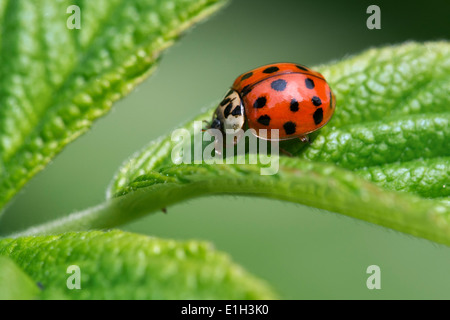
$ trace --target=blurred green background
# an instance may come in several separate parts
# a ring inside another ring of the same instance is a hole
[[[341,1],[235,0],[222,11],[187,34],[165,54],[156,73],[126,98],[115,105],[111,113],[96,123],[91,131],[70,145],[14,199],[1,220],[0,232],[16,230],[98,204],[104,200],[106,187],[123,161],[154,138],[167,133],[199,112],[201,108],[212,106],[221,98],[236,76],[256,66],[281,61],[295,62],[312,66],[343,58],[371,47],[413,40],[422,41],[448,39],[450,31],[449,18],[450,1]],[[168,208],[168,214],[157,213],[125,226],[126,230],[165,238],[209,240],[220,250],[228,252],[234,260],[256,275],[268,281],[285,299],[324,298],[380,299],[385,298],[450,298],[450,248],[340,215],[294,204],[254,198],[220,196],[193,200]],[[366,286],[366,268],[373,263],[381,267],[381,290],[368,290]],[[366,9],[372,3],[381,7],[381,30],[367,30],[366,25]]]

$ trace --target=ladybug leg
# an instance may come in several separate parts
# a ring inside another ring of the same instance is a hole
[[[309,143],[310,141],[310,139],[308,135],[303,136],[299,137],[300,141],[303,143]]]
[[[285,155],[289,157],[293,157],[293,154],[286,150],[282,148],[279,148],[280,152]]]
[[[200,131],[204,132],[208,130],[210,127],[211,129],[211,123],[209,121],[205,120],[201,121],[205,124],[206,124],[206,127],[202,128],[202,130]]]
[[[308,135],[303,136],[299,137],[299,140],[303,143],[310,143],[310,139]],[[291,157],[295,156],[294,155],[288,151],[282,148],[279,148],[280,152],[285,155]]]

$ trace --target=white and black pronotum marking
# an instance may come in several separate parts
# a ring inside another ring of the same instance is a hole
[[[241,99],[238,93],[234,90],[229,90],[222,101],[217,108],[214,114],[213,119],[211,124],[211,128],[218,129],[225,133],[229,130],[228,133],[233,134],[243,128],[245,122],[244,107]]]

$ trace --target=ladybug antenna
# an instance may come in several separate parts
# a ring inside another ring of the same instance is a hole
[[[204,132],[211,128],[211,122],[206,120],[202,120],[204,121],[202,122],[206,124],[206,127],[202,128],[202,130],[200,131]]]

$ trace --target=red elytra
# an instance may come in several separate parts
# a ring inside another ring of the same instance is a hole
[[[211,127],[220,129],[224,133],[228,130],[236,131],[246,126],[255,130],[255,135],[261,138],[272,140],[270,129],[278,129],[278,140],[286,140],[298,138],[304,141],[308,134],[321,128],[329,121],[335,111],[335,98],[328,84],[322,75],[302,65],[291,63],[278,63],[260,67],[240,75],[235,81],[232,87],[216,110]]]

